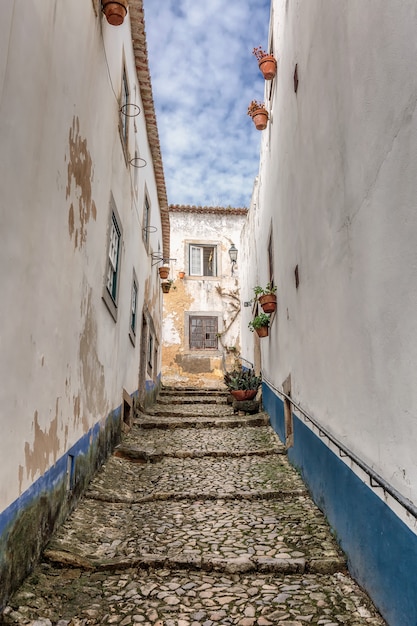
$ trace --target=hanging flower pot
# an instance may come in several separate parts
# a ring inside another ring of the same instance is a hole
[[[269,334],[269,330],[268,326],[262,326],[260,327],[255,329],[257,333],[260,338],[267,337]]]
[[[268,111],[265,108],[264,104],[253,100],[250,104],[248,108],[247,114],[251,117],[254,123],[257,130],[263,130],[266,128],[269,117]]]
[[[256,316],[249,322],[248,326],[251,331],[256,331],[259,337],[266,337],[269,333],[270,315],[266,313],[261,313]]]
[[[271,80],[275,77],[277,69],[277,62],[273,55],[267,53],[260,47],[253,49],[253,53],[256,57],[258,61],[258,65],[266,81],[267,80]]]
[[[271,313],[275,311],[276,311],[277,305],[277,298],[275,294],[266,294],[264,295],[259,297],[259,304],[260,302],[262,308],[265,313]]]
[[[102,10],[107,19],[108,23],[114,26],[118,26],[122,24],[125,18],[127,11],[128,4],[127,0],[102,0]]]
[[[185,275],[185,272],[184,271],[180,271],[179,273],[179,277],[180,279],[184,279]]]
[[[165,266],[162,266],[158,268],[159,274],[161,279],[167,279],[170,271],[170,268]]]
[[[162,281],[161,286],[163,293],[167,293],[170,291],[172,283],[172,281],[166,281],[168,282],[163,282]]]
[[[277,298],[276,294],[277,288],[272,282],[268,282],[265,288],[259,285],[253,287],[256,298],[259,302],[264,312],[269,314],[275,311],[277,307]]]

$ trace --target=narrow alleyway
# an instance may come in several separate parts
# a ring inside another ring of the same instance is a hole
[[[133,428],[90,485],[88,493],[45,550],[42,561],[11,600],[3,616],[4,624],[30,624],[34,626],[75,626],[100,624],[178,626],[216,625],[267,626],[274,623],[283,626],[323,625],[378,626],[385,624],[366,595],[347,574],[344,558],[321,512],[314,506],[297,472],[288,463],[284,448],[268,424],[268,416],[263,413],[245,416],[234,415],[224,393],[166,390],[162,392],[156,407],[145,415],[136,415]]]

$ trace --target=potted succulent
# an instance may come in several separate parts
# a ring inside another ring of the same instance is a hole
[[[258,285],[254,287],[254,293],[262,307],[264,313],[271,313],[275,311],[277,306],[277,297],[276,295],[277,287],[268,282],[265,288]]]
[[[273,55],[266,52],[260,46],[253,49],[253,53],[257,59],[259,68],[264,76],[265,80],[271,80],[275,77],[277,69],[277,62]]]
[[[102,10],[109,24],[116,26],[118,26],[122,24],[127,13],[128,1],[126,0],[102,0]]]
[[[256,331],[259,337],[264,337],[268,336],[269,332],[270,315],[266,313],[261,313],[256,316],[249,322],[248,326],[251,331]]]
[[[168,281],[161,282],[161,286],[163,293],[168,293],[170,290],[173,283],[173,280],[166,280]]]
[[[164,280],[167,279],[170,271],[170,268],[167,266],[162,266],[158,268],[160,278]]]
[[[224,374],[224,382],[231,394],[235,399],[240,401],[245,400],[251,400],[255,397],[262,382],[262,375],[256,376],[254,369],[244,369],[240,367]]]
[[[263,130],[266,128],[269,117],[268,111],[266,109],[264,104],[255,100],[252,100],[248,108],[247,113],[252,119],[254,123],[257,130]]]

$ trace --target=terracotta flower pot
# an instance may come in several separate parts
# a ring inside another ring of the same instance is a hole
[[[124,20],[127,13],[127,0],[102,0],[102,9],[104,13],[109,24],[116,26],[118,26],[122,24]]]
[[[267,80],[271,80],[275,77],[277,68],[277,63],[275,58],[271,55],[266,55],[260,59],[258,64],[261,71],[266,81]]]
[[[161,279],[167,279],[170,271],[170,268],[168,267],[162,266],[158,268],[159,274]]]
[[[256,396],[257,392],[257,390],[231,390],[230,392],[233,397],[238,401],[251,400]]]
[[[167,293],[169,292],[171,287],[171,283],[167,283],[169,282],[165,283],[161,283],[161,286],[163,293]]]
[[[180,279],[184,279],[185,275],[185,272],[184,271],[180,271],[179,273],[179,277]]]
[[[262,326],[260,327],[255,329],[259,337],[264,337],[268,336],[269,332],[269,330],[268,326]]]
[[[251,116],[257,130],[264,130],[267,126],[267,124],[269,116],[267,110],[263,108],[262,108],[255,110]]]
[[[263,295],[258,298],[264,312],[267,313],[271,313],[275,311],[277,307],[277,298],[275,294],[265,294],[267,295]]]

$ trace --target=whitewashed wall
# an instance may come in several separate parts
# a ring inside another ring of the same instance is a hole
[[[417,468],[414,443],[417,437],[417,388],[414,382],[417,359],[417,253],[416,172],[417,158],[417,83],[415,79],[417,14],[414,2],[380,2],[376,0],[340,2],[274,0],[272,7],[270,36],[279,71],[269,98],[269,83],[264,90],[271,120],[263,134],[257,199],[260,223],[253,221],[254,232],[248,232],[247,252],[256,244],[258,280],[268,282],[267,247],[271,224],[274,244],[274,276],[278,289],[278,313],[267,340],[261,342],[263,374],[278,391],[290,373],[292,397],[330,432],[407,499],[417,505]],[[416,531],[416,520],[380,489],[375,491],[412,530]],[[299,84],[297,94],[294,89],[294,71],[297,63]],[[299,270],[299,287],[295,283],[295,267]],[[413,623],[395,617],[393,623]],[[243,346],[250,341],[249,334],[242,339]],[[243,299],[250,298],[249,289]]]
[[[13,523],[13,513],[6,508],[16,502],[98,423],[103,424],[109,413],[120,407],[124,388],[130,396],[139,392],[141,309],[146,305],[158,336],[161,330],[162,300],[156,268],[151,267],[150,252],[163,248],[160,209],[134,59],[129,16],[121,27],[110,27],[91,1],[73,0],[69,2],[15,0],[3,3],[0,27],[0,231],[3,235],[0,253],[2,271],[0,371],[0,419],[3,435],[0,439],[0,513],[6,511],[0,525]],[[117,323],[112,318],[102,298],[106,277],[111,192],[113,196],[123,229]],[[118,128],[123,58],[126,66],[131,97],[141,108],[141,115],[129,119],[129,158],[135,155],[136,142],[147,166],[139,170],[135,183],[135,171],[125,160]],[[150,249],[146,251],[142,238],[142,222],[145,187],[151,204],[151,223],[157,231],[150,234]],[[138,279],[137,332],[134,346],[129,336],[132,281],[134,269]]]
[[[279,66],[270,106],[272,119],[263,137],[259,190],[259,206],[262,211],[262,229],[255,226],[259,273],[267,279],[266,253],[269,222],[273,222],[276,279],[279,298],[279,315],[271,330],[271,342],[263,344],[265,373],[279,386],[291,371],[293,379],[293,394],[315,414],[325,416],[328,426],[411,500],[417,501],[417,467],[410,442],[417,437],[417,425],[412,408],[417,406],[413,364],[417,363],[417,319],[414,314],[417,298],[416,263],[417,216],[415,211],[417,146],[415,107],[417,93],[413,70],[417,46],[413,34],[417,19],[411,3],[348,2],[341,12],[339,3],[327,3],[324,11],[322,2],[294,3],[274,2],[273,38]],[[299,92],[294,94],[293,73],[298,62]],[[295,288],[294,269],[299,266],[300,285]]]

